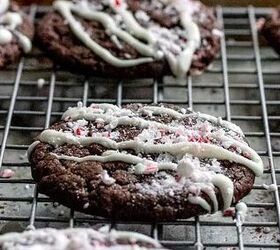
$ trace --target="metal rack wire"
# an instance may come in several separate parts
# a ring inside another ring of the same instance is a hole
[[[278,189],[273,193],[269,193],[262,187],[262,183],[275,184],[279,183],[280,141],[280,99],[280,61],[272,49],[266,46],[258,36],[256,28],[256,19],[269,13],[271,9],[239,8],[225,8],[217,7],[217,16],[225,31],[225,35],[221,39],[221,53],[211,68],[201,76],[189,77],[186,86],[175,85],[171,78],[128,81],[119,81],[73,75],[52,64],[40,50],[34,49],[33,53],[20,61],[16,68],[11,67],[0,73],[0,165],[2,169],[9,168],[16,170],[16,175],[11,179],[0,178],[0,222],[1,232],[26,228],[51,226],[56,227],[96,226],[107,225],[121,229],[128,228],[149,234],[171,249],[236,249],[279,249],[280,206]],[[238,124],[243,128],[249,141],[262,157],[266,166],[264,176],[257,179],[253,191],[245,200],[249,208],[249,213],[244,224],[240,226],[238,214],[235,221],[230,218],[224,218],[220,214],[170,222],[147,223],[136,221],[128,223],[89,216],[58,206],[51,199],[39,194],[30,174],[29,165],[24,154],[33,137],[53,122],[57,120],[65,109],[81,100],[86,104],[93,102],[109,102],[119,105],[132,102],[156,103],[160,102],[171,103],[192,107],[196,110],[213,114]],[[29,10],[32,17],[39,18],[47,9],[34,6]],[[37,84],[38,78],[43,78],[47,81],[42,87]]]

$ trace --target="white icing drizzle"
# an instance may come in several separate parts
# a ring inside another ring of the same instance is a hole
[[[268,185],[264,183],[263,185],[262,183],[262,187],[264,188],[269,192],[273,192],[277,190],[277,185],[276,184],[272,184]]]
[[[201,39],[199,28],[196,23],[192,20],[192,16],[194,9],[192,6],[197,4],[189,0],[174,0],[169,2],[168,5],[173,6],[177,11],[180,17],[181,25],[183,27],[187,41],[181,47],[176,45],[176,42],[160,39],[157,34],[153,31],[153,27],[143,28],[138,22],[133,15],[127,8],[126,0],[108,0],[110,8],[120,17],[124,24],[126,30],[119,28],[115,20],[107,13],[100,11],[88,2],[73,2],[62,0],[56,0],[53,5],[56,10],[63,16],[74,34],[94,53],[108,63],[117,67],[131,67],[140,64],[151,62],[155,60],[160,59],[164,56],[168,62],[172,73],[179,79],[185,79],[188,71],[191,65],[193,56],[196,50],[200,47]],[[137,52],[145,57],[134,59],[120,59],[114,56],[107,50],[94,41],[82,26],[80,22],[76,20],[72,13],[73,13],[85,19],[100,22],[104,27],[107,33],[111,34],[112,39],[117,46],[121,49],[121,45],[116,38],[119,38],[137,50]],[[176,53],[169,48],[176,48]],[[108,1],[103,1],[104,6]],[[157,30],[165,28],[158,27]],[[171,44],[168,47],[166,43]]]
[[[2,0],[0,6],[0,14],[1,14],[7,11],[9,6],[9,0]]]
[[[204,209],[210,213],[211,211],[211,207],[206,200],[198,196],[189,195],[188,200],[189,201],[193,204],[197,204],[201,206]]]
[[[164,136],[155,134],[150,140],[146,141],[146,136],[150,137],[149,133],[153,133],[163,129],[173,134],[188,134],[188,128],[158,122],[149,120],[139,117],[135,111],[120,108],[110,104],[94,104],[87,108],[80,104],[75,108],[69,108],[63,115],[63,119],[71,121],[69,125],[74,131],[79,126],[86,126],[89,121],[96,121],[109,130],[113,129],[121,125],[131,125],[144,129],[138,136],[131,140],[116,142],[113,137],[109,137],[100,132],[94,133],[91,137],[86,134],[82,133],[80,128],[78,134],[74,134],[70,131],[59,131],[48,129],[42,132],[38,138],[42,142],[48,143],[55,146],[59,146],[65,144],[74,144],[80,146],[86,146],[94,143],[102,145],[109,149],[101,155],[91,155],[84,157],[77,157],[50,153],[60,160],[67,160],[79,162],[90,161],[108,162],[121,161],[132,165],[132,171],[136,174],[150,174],[165,170],[177,171],[181,178],[178,185],[188,185],[190,192],[195,193],[189,195],[189,201],[195,204],[199,204],[207,211],[211,211],[211,205],[204,199],[198,195],[201,191],[208,195],[212,203],[214,212],[218,210],[218,202],[214,189],[214,185],[219,189],[223,199],[223,209],[227,209],[231,204],[233,199],[234,187],[231,179],[221,173],[217,173],[217,165],[215,161],[220,160],[225,160],[230,161],[244,165],[251,169],[256,175],[260,175],[263,170],[263,164],[258,154],[240,139],[243,134],[239,127],[235,126],[229,122],[224,122],[220,119],[205,115],[197,114],[198,117],[217,123],[225,128],[229,130],[227,135],[219,130],[212,130],[210,125],[207,121],[200,124],[198,119],[197,124],[190,129],[194,130],[197,125],[200,130],[200,132],[215,140],[219,144],[211,144],[210,141],[190,141],[185,137],[178,141],[174,140],[157,143],[154,143],[153,138],[159,138],[163,139]],[[168,115],[176,119],[178,124],[180,120],[195,116],[195,113],[189,114],[181,113],[168,108],[149,106],[145,106],[137,110],[138,113],[149,114],[150,117],[154,115]],[[140,156],[127,153],[127,149],[133,150],[137,153],[152,154],[169,154],[177,163],[171,160],[163,161],[147,159]],[[213,164],[212,171],[205,172],[199,165],[199,158],[206,159],[216,159]],[[107,185],[114,185],[115,180],[104,172],[102,176],[103,182]],[[35,142],[30,147],[28,151],[28,157],[39,142]],[[228,150],[233,145],[239,153]],[[198,187],[192,186],[192,182]]]
[[[217,197],[213,188],[209,188],[205,187],[207,188],[202,188],[201,190],[208,195],[208,196],[212,202],[213,204],[213,211],[214,213],[218,211],[218,202]],[[215,184],[212,179],[212,182],[215,186]],[[209,207],[210,209],[210,213],[211,211],[211,207]],[[225,205],[224,205],[225,207],[227,206]],[[233,196],[228,196],[231,197]]]
[[[188,71],[191,65],[193,56],[195,52],[200,46],[201,42],[201,38],[199,29],[196,23],[192,19],[192,13],[188,10],[191,3],[191,0],[176,0],[171,3],[172,3],[178,12],[179,12],[181,24],[184,28],[187,34],[188,41],[180,54],[176,57],[171,53],[165,50],[165,54],[168,61],[171,69],[174,75],[181,79],[185,79]]]
[[[137,22],[132,14],[132,13],[127,10],[127,7],[125,2],[118,6],[115,5],[115,0],[110,0],[110,7],[117,13],[121,16],[125,24],[128,31],[129,32],[138,38],[145,40],[150,44],[153,44],[155,41],[155,39],[152,34],[148,30],[144,28]],[[122,1],[124,0],[120,0]]]
[[[78,162],[93,161],[97,161],[105,163],[107,162],[111,162],[120,161],[132,164],[134,164],[136,169],[135,168],[135,173],[140,174],[148,174],[153,173],[159,170],[176,170],[177,165],[173,163],[163,163],[159,164],[156,162],[149,160],[144,159],[140,157],[130,154],[124,153],[120,153],[116,151],[108,150],[108,151],[104,152],[102,156],[92,155],[84,157],[77,157],[64,155],[60,155],[52,153],[50,154],[54,155],[57,159],[62,160],[69,160]],[[156,168],[149,171],[149,168],[144,167],[146,166],[156,166]],[[106,172],[105,175],[107,174]]]
[[[247,205],[243,202],[240,202],[236,204],[236,212],[239,218],[237,218],[237,223],[238,225],[242,225],[245,221],[248,209]]]
[[[0,45],[4,45],[11,42],[13,37],[12,33],[10,31],[3,27],[0,27]]]
[[[0,45],[4,45],[9,43],[13,40],[13,35],[17,37],[19,43],[25,53],[30,52],[32,48],[32,44],[29,38],[28,37],[17,30],[17,27],[21,25],[23,20],[20,14],[15,12],[7,12],[9,5],[9,0],[5,0],[1,2],[0,9]]]
[[[24,52],[26,53],[30,52],[32,48],[32,44],[30,39],[28,37],[16,30],[13,31],[13,32],[15,36],[16,36],[21,47],[22,47]]]
[[[221,192],[224,204],[224,210],[230,207],[230,205],[231,205],[234,192],[234,187],[232,182],[230,178],[222,174],[217,174],[212,177],[212,184],[219,188],[220,192]]]

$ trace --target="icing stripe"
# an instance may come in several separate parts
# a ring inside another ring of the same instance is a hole
[[[0,27],[0,45],[4,45],[11,42],[13,38],[13,36],[11,32],[7,29],[3,27]]]
[[[138,164],[143,164],[143,166],[147,164],[157,164],[158,168],[156,171],[159,170],[176,170],[177,166],[177,164],[171,163],[158,163],[150,160],[146,160],[140,157],[131,154],[121,153],[114,151],[109,150],[105,152],[102,156],[94,155],[87,156],[83,157],[78,157],[63,155],[58,155],[54,153],[50,153],[53,155],[58,159],[61,160],[66,160],[79,162],[79,163],[87,161],[96,161],[105,163],[108,162],[114,162],[119,161],[137,165]],[[149,173],[145,171],[145,167],[142,171],[137,172],[137,174],[149,174]]]
[[[27,151],[27,158],[30,162],[31,158],[31,155],[36,146],[41,142],[39,141],[34,141],[29,147]]]
[[[212,189],[206,188],[202,188],[202,191],[208,195],[208,196],[211,200],[213,204],[213,213],[217,212],[218,210],[218,201],[214,190]],[[210,211],[211,213],[211,208]],[[226,206],[225,204],[224,206]]]
[[[200,46],[200,39],[201,41],[200,32],[198,26],[193,22],[191,17],[189,13],[184,9],[186,8],[181,9],[179,3],[178,5],[174,4],[177,10],[180,14],[181,25],[182,25],[187,33],[188,41],[185,47],[181,53],[179,55],[177,60],[169,60],[169,63],[172,64],[173,74],[174,74],[179,78],[184,79],[186,78],[186,74],[188,71],[191,65],[193,56],[195,52]]]
[[[2,0],[0,6],[0,14],[1,14],[7,11],[9,7],[9,0]]]
[[[221,192],[224,204],[223,210],[224,208],[224,210],[230,207],[234,193],[234,187],[232,182],[230,178],[224,175],[220,174],[216,174],[216,175],[212,177],[212,184],[219,188],[220,192]]]
[[[189,201],[193,204],[197,204],[201,206],[203,208],[210,213],[211,211],[211,207],[206,200],[198,196],[195,196],[189,195],[188,200]]]
[[[155,43],[155,39],[151,33],[146,29],[141,26],[135,19],[131,12],[130,12],[126,10],[126,7],[123,3],[122,6],[124,7],[116,7],[115,4],[115,0],[111,0],[110,3],[111,8],[117,13],[121,15],[128,31],[129,32],[138,38],[142,39],[146,41],[150,44],[154,44]]]
[[[25,35],[17,30],[15,29],[22,24],[23,20],[20,14],[16,12],[6,12],[8,9],[10,4],[9,0],[5,0],[1,2],[0,7],[0,14],[2,14],[0,17],[0,45],[4,45],[9,43],[12,41],[13,35],[18,39],[18,43],[22,48],[25,53],[30,52],[32,48],[32,44],[29,38]]]
[[[13,34],[17,37],[19,43],[25,53],[26,53],[30,52],[32,48],[32,44],[30,39],[28,37],[16,30],[13,30]]]

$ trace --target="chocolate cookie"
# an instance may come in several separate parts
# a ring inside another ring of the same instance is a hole
[[[33,37],[34,33],[34,29],[33,25],[31,21],[26,14],[22,13],[17,5],[13,2],[10,3],[9,0],[1,1],[0,10],[0,68],[17,61],[22,54],[30,51],[32,47],[31,41]]]
[[[263,170],[263,164],[261,159],[255,151],[249,147],[240,128],[232,123],[204,114],[196,113],[175,107],[135,104],[127,105],[122,108],[109,104],[93,104],[89,107],[83,107],[79,102],[78,107],[70,108],[64,114],[61,121],[42,132],[30,147],[28,153],[31,164],[33,178],[38,184],[39,192],[44,193],[60,203],[85,213],[118,219],[137,220],[169,220],[192,217],[192,216],[224,210],[236,203],[250,191],[254,182],[255,175],[261,175]]]
[[[71,1],[57,0],[53,5],[56,11],[49,13],[37,24],[37,39],[41,45],[55,61],[74,70],[104,77],[131,78],[159,77],[172,74],[180,79],[184,79],[188,72],[195,74],[201,73],[213,60],[219,49],[220,33],[213,10],[205,6],[201,2],[194,0],[107,0]]]
[[[274,10],[271,16],[270,16],[262,23],[261,24],[260,30],[262,34],[266,39],[268,42],[274,49],[279,55],[280,53],[280,7],[278,7],[278,8]]]
[[[59,230],[48,228],[31,231],[27,231],[22,233],[11,233],[0,236],[0,250],[17,250],[30,249],[51,250],[49,249],[58,250],[95,250],[104,249],[102,250],[111,249],[132,250],[134,249],[145,250],[149,249],[154,250],[163,250],[163,247],[155,240],[145,235],[133,232],[119,231],[115,231],[113,230],[106,234],[92,229],[78,228]]]

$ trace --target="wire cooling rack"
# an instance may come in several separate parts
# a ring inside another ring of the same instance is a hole
[[[49,226],[59,228],[83,226],[99,228],[106,225],[120,229],[134,230],[148,234],[159,240],[166,246],[172,249],[280,249],[279,229],[280,215],[278,190],[270,194],[261,184],[275,184],[279,183],[280,143],[280,83],[280,61],[272,49],[267,46],[258,35],[256,28],[257,19],[268,14],[271,9],[239,8],[224,8],[216,7],[217,16],[225,30],[225,35],[221,39],[221,53],[210,69],[201,76],[189,77],[186,86],[176,85],[172,78],[135,80],[110,80],[98,78],[91,78],[66,72],[55,65],[41,52],[34,48],[32,53],[17,64],[0,73],[0,165],[2,169],[13,169],[16,174],[11,179],[0,178],[0,227],[1,233]],[[262,157],[265,164],[265,174],[257,179],[253,190],[244,200],[250,208],[245,222],[242,226],[230,217],[224,217],[220,214],[203,216],[191,219],[168,222],[149,223],[138,221],[126,222],[103,219],[82,214],[61,206],[45,196],[38,194],[36,186],[32,180],[25,152],[34,137],[42,130],[58,119],[67,107],[75,105],[79,101],[88,104],[92,102],[107,102],[119,105],[132,102],[153,103],[172,103],[193,108],[197,111],[206,112],[236,123],[242,127],[250,143]],[[48,9],[33,6],[29,9],[31,17],[38,18]]]

